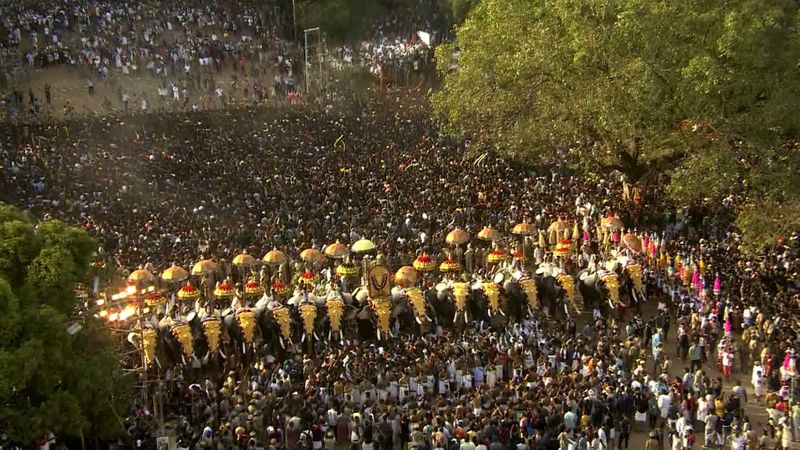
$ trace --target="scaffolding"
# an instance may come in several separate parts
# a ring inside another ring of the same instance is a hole
[[[305,86],[306,94],[310,93],[312,89],[317,90],[322,89],[326,75],[326,71],[325,66],[327,49],[319,27],[314,28],[304,29],[304,40]]]

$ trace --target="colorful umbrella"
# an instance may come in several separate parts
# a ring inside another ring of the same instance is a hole
[[[336,243],[331,244],[326,247],[324,252],[326,256],[336,259],[340,259],[346,257],[349,253],[349,249],[343,244],[338,241],[334,242]]]
[[[355,253],[368,253],[376,250],[376,245],[370,240],[366,239],[362,239],[352,244],[351,251]]]
[[[643,246],[642,240],[638,238],[635,234],[631,233],[626,233],[623,237],[623,243],[634,252],[639,253],[643,250]]]
[[[317,263],[321,262],[325,260],[325,255],[318,250],[313,248],[308,249],[304,250],[300,253],[300,258],[304,261],[310,263]]]
[[[129,275],[128,280],[130,283],[139,284],[137,283],[147,284],[153,281],[154,275],[149,271],[145,269],[139,269],[134,271]]]
[[[490,264],[495,264],[504,262],[508,258],[508,254],[499,247],[495,247],[495,249],[487,255],[487,262]]]
[[[236,255],[233,259],[233,265],[241,267],[249,267],[255,265],[256,259],[251,255],[250,255],[245,251],[240,254]]]
[[[235,294],[235,287],[226,281],[225,282],[218,284],[214,291],[214,295],[216,299],[223,300],[229,300],[233,298]]]
[[[569,229],[569,223],[561,219],[559,219],[550,224],[548,228],[549,233],[554,231],[559,232]]]
[[[446,243],[453,245],[460,245],[465,243],[469,240],[470,236],[466,231],[460,228],[456,228],[449,233],[446,237]]]
[[[500,232],[492,227],[485,227],[478,233],[477,237],[482,240],[487,241],[496,241],[500,240],[502,236]]]
[[[161,276],[162,280],[170,282],[181,282],[187,279],[189,275],[187,271],[181,267],[174,264],[162,272]]]
[[[355,276],[359,276],[359,268],[353,264],[349,262],[345,262],[336,267],[336,271],[337,275],[341,277]]]
[[[534,234],[534,229],[532,225],[526,222],[522,222],[515,225],[512,229],[512,234],[524,236],[528,236]]]
[[[436,268],[436,262],[431,258],[424,254],[416,258],[412,264],[414,269],[421,272],[433,272]]]
[[[200,297],[200,291],[196,287],[188,283],[182,287],[178,292],[178,299],[185,301],[190,301],[195,300]]]
[[[217,271],[217,264],[213,260],[205,259],[198,262],[193,266],[192,271],[192,275],[198,276],[201,275],[206,275]]]
[[[460,264],[457,260],[451,259],[447,259],[441,263],[440,267],[440,271],[444,273],[456,272],[460,272],[461,268]]]
[[[624,225],[622,221],[616,216],[608,216],[601,219],[601,226],[608,229],[615,230],[621,230]]]
[[[268,264],[277,265],[284,264],[288,259],[285,253],[274,248],[270,251],[263,257],[263,261]]]
[[[251,280],[246,283],[244,287],[244,291],[245,295],[249,296],[254,297],[262,296],[265,292],[264,288],[261,284],[254,280]]]
[[[406,288],[413,286],[417,282],[418,278],[417,270],[410,266],[402,266],[395,274],[395,284],[401,287]]]

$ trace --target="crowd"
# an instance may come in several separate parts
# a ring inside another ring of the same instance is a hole
[[[462,334],[444,326],[424,335],[403,334],[390,340],[322,346],[313,354],[280,358],[262,353],[244,378],[242,371],[198,378],[195,372],[167,372],[164,398],[167,420],[175,424],[181,449],[317,449],[321,448],[446,450],[688,448],[787,448],[800,432],[800,405],[796,404],[795,351],[800,313],[797,234],[753,257],[742,253],[732,218],[735,204],[703,205],[678,210],[664,202],[638,206],[623,198],[621,178],[611,173],[602,179],[579,176],[561,167],[528,168],[501,159],[488,152],[470,158],[438,131],[423,100],[414,97],[376,98],[358,108],[239,109],[79,120],[47,125],[11,124],[0,130],[0,199],[22,206],[40,217],[56,217],[83,227],[99,239],[104,260],[119,267],[121,276],[143,265],[158,271],[176,263],[189,267],[201,254],[224,263],[243,249],[258,256],[277,246],[295,259],[300,249],[367,238],[373,240],[391,268],[410,263],[419,253],[440,254],[446,233],[457,225],[475,233],[487,224],[505,232],[524,219],[543,229],[556,218],[584,221],[590,231],[601,216],[614,212],[627,224],[664,241],[668,252],[706,263],[707,287],[718,273],[724,285],[720,294],[700,295],[663,271],[647,271],[646,292],[650,306],[619,316],[549,320],[541,313],[501,330],[470,324]],[[155,449],[156,414],[146,405],[135,405],[126,424],[130,439],[119,445]],[[744,409],[755,396],[763,407]],[[585,251],[598,253],[601,247],[589,245]]]

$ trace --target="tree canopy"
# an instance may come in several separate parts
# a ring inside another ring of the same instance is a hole
[[[571,0],[481,0],[470,12],[452,45],[439,47],[437,57],[444,82],[442,91],[434,94],[434,108],[453,132],[492,144],[503,155],[529,162],[562,161],[600,172],[618,169],[632,182],[647,186],[659,173],[672,172],[674,188],[669,191],[678,198],[717,197],[744,190],[752,197],[787,205],[800,196],[797,187],[797,158],[790,157],[800,129],[800,71],[800,14],[797,3],[778,0],[723,0],[676,2],[637,0],[606,0],[582,3]],[[772,183],[775,175],[783,180],[777,190]]]
[[[11,440],[26,444],[52,433],[57,436],[112,436],[122,429],[117,415],[128,407],[130,382],[121,372],[108,330],[94,319],[79,312],[74,289],[77,282],[85,282],[96,247],[94,240],[84,231],[52,220],[36,224],[27,215],[12,207],[0,203],[0,430]],[[67,330],[75,322],[82,326],[78,333],[70,334]]]

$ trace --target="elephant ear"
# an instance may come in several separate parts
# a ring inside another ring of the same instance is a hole
[[[371,312],[369,308],[370,307],[363,307],[357,314],[357,318],[361,320],[367,320],[371,319]]]
[[[358,316],[359,311],[355,308],[348,308],[347,312],[344,314],[344,318],[346,321],[350,321],[354,319]]]

